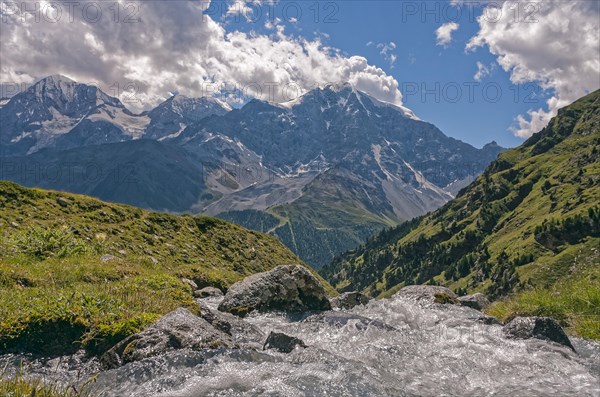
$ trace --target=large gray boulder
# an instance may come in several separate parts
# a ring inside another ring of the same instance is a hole
[[[333,308],[346,309],[350,309],[356,306],[361,305],[365,305],[369,303],[369,298],[365,295],[359,292],[354,291],[352,292],[346,292],[341,294],[337,297],[331,300],[331,304]]]
[[[205,320],[195,315],[185,308],[179,308],[163,317],[146,329],[128,337],[113,347],[102,356],[102,363],[109,368],[115,368],[128,363],[159,355],[173,350],[184,349],[199,350],[221,348],[236,348],[231,336],[217,329]]]
[[[265,311],[274,311],[297,312],[331,310],[331,305],[324,287],[305,267],[298,265],[282,265],[275,268],[270,271],[253,275],[231,286],[219,306],[219,310],[242,316],[254,310]]]
[[[506,325],[503,327],[502,331],[507,338],[514,339],[526,339],[535,338],[549,341],[557,343],[575,350],[568,337],[562,328],[554,319],[547,317],[516,317]]]
[[[242,348],[248,348],[258,350],[262,348],[265,335],[260,329],[246,321],[229,313],[226,313],[211,309],[200,301],[201,312],[200,316],[214,327],[223,332],[231,336],[233,341]]]
[[[412,286],[407,286],[399,290],[394,296],[402,297],[406,299],[421,303],[431,304],[435,303],[446,304],[459,304],[459,300],[455,293],[446,287],[425,285],[410,285]]]
[[[473,308],[473,309],[481,311],[491,304],[489,300],[485,296],[484,294],[480,293],[475,293],[477,294],[462,296],[458,298],[461,305]]]

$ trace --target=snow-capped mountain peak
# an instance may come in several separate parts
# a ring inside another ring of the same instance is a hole
[[[405,117],[415,120],[420,120],[413,111],[404,106],[394,104],[382,101],[358,89],[350,83],[345,82],[339,83],[331,83],[324,86],[313,89],[298,97],[289,101],[277,104],[272,103],[272,105],[290,110],[295,107],[311,101],[321,102],[321,110],[326,110],[335,106],[342,107],[346,107],[351,103],[357,103],[369,115],[374,108],[388,108],[396,110]]]

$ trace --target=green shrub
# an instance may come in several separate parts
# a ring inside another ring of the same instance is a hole
[[[17,254],[22,254],[39,260],[43,260],[51,257],[62,258],[86,254],[94,251],[86,241],[75,236],[71,230],[66,226],[59,228],[44,228],[35,226],[14,234],[11,242]]]
[[[456,304],[460,302],[455,298],[445,293],[438,292],[434,294],[435,299],[434,300],[435,303],[446,304]]]

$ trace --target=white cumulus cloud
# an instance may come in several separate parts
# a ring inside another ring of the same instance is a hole
[[[457,30],[461,26],[455,22],[449,22],[440,26],[435,32],[437,41],[436,44],[437,45],[446,47],[452,40],[452,36],[453,32]]]
[[[525,138],[540,130],[557,112],[559,108],[600,87],[600,48],[599,3],[594,1],[570,1],[549,0],[542,2],[523,2],[519,3],[512,1],[494,5],[494,9],[478,18],[479,30],[466,46],[466,50],[473,50],[478,47],[487,46],[492,54],[496,55],[498,64],[510,74],[511,81],[516,84],[534,82],[553,93],[545,107],[529,110],[526,115],[519,115],[517,119],[518,127],[514,129],[515,135]]]
[[[474,76],[473,77],[475,81],[480,81],[491,73],[491,68],[493,67],[487,67],[486,65],[479,61],[477,61],[477,70]]]
[[[115,20],[111,2],[105,6],[97,1],[81,1],[74,3],[74,13],[63,8],[60,20],[39,18],[22,11],[35,9],[37,1],[8,0],[2,2],[2,27],[0,80],[4,83],[30,83],[36,79],[50,74],[61,73],[82,82],[95,82],[108,93],[125,99],[131,96],[126,90],[135,90],[135,102],[127,101],[126,105],[135,110],[145,109],[165,99],[169,92],[177,91],[187,96],[199,96],[236,88],[246,94],[267,100],[286,101],[309,89],[332,82],[348,81],[379,100],[401,105],[402,99],[397,80],[361,56],[350,56],[326,45],[318,38],[312,40],[286,34],[283,26],[277,25],[271,34],[229,30],[207,13],[208,2],[190,1],[120,1],[120,20]],[[90,20],[91,7],[86,15],[81,11],[91,3],[102,6],[102,17],[96,21]],[[128,24],[122,20],[131,14],[132,19]],[[249,2],[238,2],[239,7],[247,6]]]

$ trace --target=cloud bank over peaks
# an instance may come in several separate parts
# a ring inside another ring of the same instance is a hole
[[[287,101],[315,87],[331,82],[346,81],[379,100],[401,105],[402,99],[397,80],[361,56],[348,56],[326,45],[318,38],[312,40],[287,34],[281,24],[270,34],[236,31],[234,24],[224,25],[207,14],[208,2],[186,1],[130,1],[118,3],[121,11],[117,17],[110,4],[91,1],[78,1],[70,10],[57,3],[41,3],[33,1],[8,0],[2,2],[2,38],[0,50],[3,56],[0,78],[3,82],[30,83],[40,77],[57,73],[68,75],[81,82],[95,83],[108,93],[119,97],[133,110],[146,109],[164,100],[172,90],[188,96],[205,96],[222,91],[229,93],[229,101],[240,100],[230,94],[235,91],[243,95],[276,102]],[[231,11],[239,10],[244,16],[247,11],[240,2]],[[93,10],[99,7],[101,16],[96,21]],[[41,17],[29,11],[40,8]],[[44,7],[54,7],[54,10],[44,11]]]

